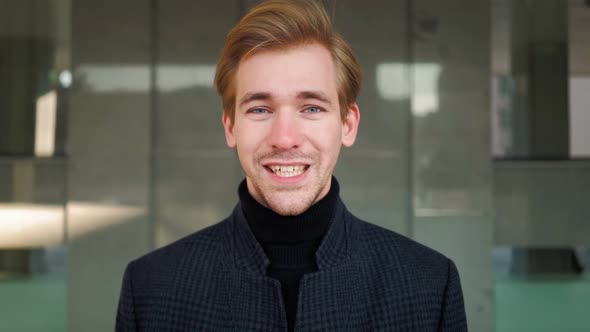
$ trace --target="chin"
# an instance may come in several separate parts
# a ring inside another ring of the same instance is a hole
[[[293,216],[301,214],[308,210],[313,204],[315,200],[311,197],[299,197],[299,195],[294,195],[284,195],[285,197],[267,197],[266,201],[269,208],[278,214],[285,216]]]

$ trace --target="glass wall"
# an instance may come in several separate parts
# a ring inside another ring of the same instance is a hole
[[[493,103],[492,107],[493,143],[494,158],[505,160],[560,160],[583,159],[590,157],[590,146],[585,125],[590,121],[586,107],[590,101],[584,92],[588,86],[588,52],[586,40],[590,31],[588,20],[588,3],[582,0],[544,0],[526,1],[494,0],[493,31]]]
[[[67,92],[72,80],[69,68],[69,1],[10,1],[0,1],[0,317],[0,331],[63,331],[66,325],[65,308],[66,289],[65,276],[65,216],[67,159],[65,158],[66,120],[68,108]]]
[[[496,319],[498,331],[585,331],[590,329],[590,321],[585,309],[590,307],[590,265],[588,260],[590,243],[590,210],[586,202],[590,196],[590,137],[586,135],[590,124],[590,101],[587,86],[590,62],[586,40],[590,35],[590,7],[587,1],[536,0],[526,1],[494,0],[492,4],[492,134],[495,177],[494,183],[495,219]]]

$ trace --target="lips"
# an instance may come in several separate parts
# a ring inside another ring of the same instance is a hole
[[[295,164],[297,165],[287,165],[269,164],[265,165],[266,169],[267,169],[274,174],[282,178],[289,178],[297,176],[303,174],[309,167],[309,165]]]

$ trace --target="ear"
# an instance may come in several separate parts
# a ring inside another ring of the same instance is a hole
[[[342,133],[342,143],[345,147],[349,147],[353,145],[356,139],[359,124],[360,120],[360,111],[356,103],[351,103],[353,104],[349,105],[347,114],[342,124],[343,128]]]
[[[226,113],[227,112],[223,112],[222,118],[222,122],[224,129],[227,146],[231,148],[235,148],[236,146],[236,142],[235,137],[233,132],[234,128],[232,121]]]

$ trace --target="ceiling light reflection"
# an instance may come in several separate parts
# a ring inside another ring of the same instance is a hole
[[[59,73],[59,81],[63,88],[69,88],[71,85],[73,81],[72,75],[70,71],[69,70],[65,70]]]
[[[438,87],[440,74],[442,69],[439,64],[427,64],[414,64],[413,69],[413,82],[412,105],[412,113],[416,116],[423,117],[431,113],[437,112],[439,107],[439,94]]]
[[[82,85],[98,93],[131,92],[146,93],[150,88],[150,66],[146,65],[94,65],[90,64],[81,66],[76,70],[76,78],[80,80]],[[156,82],[158,90],[162,92],[170,92],[185,89],[189,89],[197,87],[212,88],[216,66],[211,64],[176,65],[161,64],[156,65]]]
[[[408,65],[400,63],[378,63],[376,69],[377,88],[379,94],[383,99],[395,101],[396,100],[402,100],[408,98],[410,92],[408,83],[409,79]]]
[[[55,205],[19,204],[0,204],[0,248],[28,248],[59,245],[63,243],[63,237],[64,207]]]
[[[35,155],[39,157],[48,157],[53,156],[55,148],[56,113],[57,101],[57,95],[55,91],[51,91],[46,94],[39,97],[36,102],[35,141]]]
[[[587,129],[590,122],[590,94],[587,92],[590,91],[590,76],[574,76],[569,79],[569,95],[570,112],[569,116],[570,126],[570,156],[575,157],[584,157],[586,158],[590,156],[590,130]]]
[[[145,209],[126,205],[106,204],[99,204],[83,202],[74,202],[68,203],[68,237],[75,238],[116,225],[125,223],[145,214]]]
[[[0,208],[0,248],[30,248],[60,245],[64,243],[65,211],[64,206],[56,205],[26,204],[15,203],[1,203]],[[70,202],[68,206],[68,238],[75,238],[113,226],[127,222],[145,213],[145,209],[131,206],[108,204],[100,204],[81,202]]]
[[[418,63],[411,65],[402,63],[387,62],[377,64],[376,69],[376,79],[378,93],[383,99],[393,101],[401,101],[405,99],[411,98],[412,106],[412,113],[416,116],[422,117],[437,111],[439,106],[439,96],[438,87],[439,79],[442,68],[440,64],[432,63]]]

